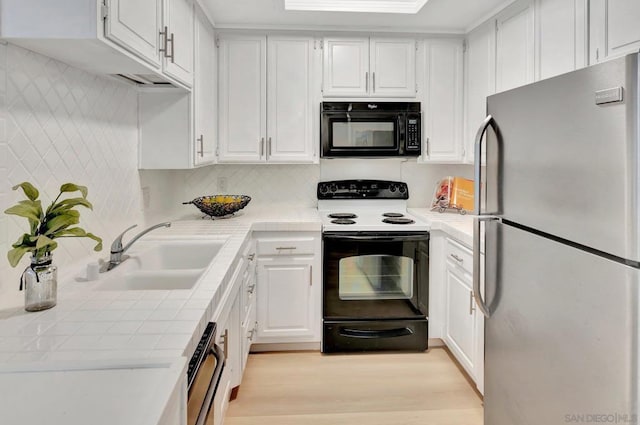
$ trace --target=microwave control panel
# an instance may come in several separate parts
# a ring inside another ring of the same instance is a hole
[[[406,121],[406,151],[419,151],[421,147],[420,144],[420,122],[419,117],[415,116],[409,115]]]

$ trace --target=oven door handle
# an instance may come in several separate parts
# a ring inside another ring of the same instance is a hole
[[[404,328],[399,328],[383,330],[365,330],[357,329],[341,328],[339,332],[341,336],[353,338],[368,339],[388,338],[392,338],[406,336],[413,334],[413,330],[407,327],[402,327]]]
[[[426,235],[395,235],[397,236],[389,235],[346,235],[330,234],[326,233],[322,236],[326,239],[339,240],[346,240],[369,241],[407,241],[424,240]]]
[[[216,391],[219,385],[226,360],[223,349],[218,345],[216,344],[210,348],[210,353],[216,358],[216,366],[206,395],[197,419],[196,425],[205,425],[208,413],[212,406]]]

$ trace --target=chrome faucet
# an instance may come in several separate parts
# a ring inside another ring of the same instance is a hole
[[[110,259],[106,266],[102,271],[105,272],[111,270],[116,267],[129,257],[125,255],[123,255],[136,241],[146,234],[160,227],[171,227],[171,222],[163,222],[150,227],[144,230],[131,239],[127,245],[123,247],[122,243],[122,239],[125,233],[138,226],[134,225],[128,228],[119,235],[112,243],[110,251]]]

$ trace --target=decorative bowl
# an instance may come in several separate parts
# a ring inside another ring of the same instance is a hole
[[[244,195],[211,195],[196,198],[188,202],[183,202],[183,204],[193,204],[203,213],[212,217],[221,217],[230,215],[245,207],[250,202],[251,197]]]

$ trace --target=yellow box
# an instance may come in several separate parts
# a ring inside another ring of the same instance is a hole
[[[474,207],[474,182],[475,181],[459,177],[454,177],[452,185],[450,206],[463,209],[467,211],[473,211]]]

